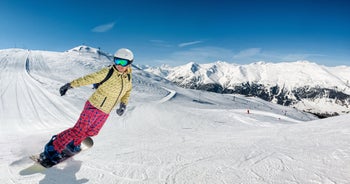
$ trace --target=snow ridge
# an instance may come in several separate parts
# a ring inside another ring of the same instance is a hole
[[[259,62],[243,65],[232,64],[226,62],[218,61],[218,62],[206,64],[199,64],[192,62],[182,66],[174,67],[165,66],[150,68],[146,68],[145,70],[164,77],[180,86],[187,88],[204,90],[222,93],[236,93],[251,96],[256,96],[269,101],[284,105],[292,105],[297,108],[317,114],[321,117],[346,113],[350,112],[349,106],[350,104],[350,67],[344,66],[332,67],[328,67],[307,61],[273,63]],[[321,101],[325,104],[326,108],[315,108]]]

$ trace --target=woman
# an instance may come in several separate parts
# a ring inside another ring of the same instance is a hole
[[[122,48],[117,51],[114,56],[114,64],[99,71],[74,80],[71,82],[66,84],[60,88],[60,92],[61,96],[65,95],[68,89],[94,84],[100,84],[96,90],[87,101],[79,119],[73,127],[53,136],[51,140],[46,145],[43,152],[40,155],[40,162],[43,162],[50,166],[57,164],[62,157],[62,151],[66,149],[70,150],[70,152],[79,152],[81,142],[87,137],[97,135],[100,130],[106,121],[110,113],[117,103],[120,103],[119,107],[115,112],[120,116],[124,114],[129,99],[132,87],[131,76],[131,64],[134,58],[133,53],[128,49]]]

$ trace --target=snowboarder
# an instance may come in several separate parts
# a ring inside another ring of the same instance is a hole
[[[120,102],[119,108],[117,108],[116,112],[120,117],[125,111],[132,88],[131,75],[131,68],[130,66],[134,58],[133,53],[128,49],[123,48],[118,50],[117,50],[114,56],[114,64],[99,71],[74,80],[61,87],[59,91],[62,96],[66,94],[67,90],[78,87],[98,83],[98,87],[96,90],[87,101],[79,119],[73,127],[65,130],[58,134],[53,136],[49,142],[45,145],[43,153],[40,154],[40,159],[52,162],[52,165],[59,163],[59,162],[62,157],[62,152],[64,149],[68,149],[73,153],[80,152],[80,143],[87,137],[97,135],[104,124],[113,108]]]

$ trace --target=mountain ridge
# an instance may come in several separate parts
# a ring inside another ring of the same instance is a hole
[[[327,117],[340,114],[349,113],[350,97],[350,67],[344,66],[329,67],[317,64],[309,61],[303,60],[304,61],[273,63],[263,62],[264,61],[243,65],[234,64],[221,61],[205,64],[199,64],[192,62],[185,65],[174,67],[166,66],[147,68],[145,70],[154,74],[160,75],[182,87],[209,91],[219,93],[234,93],[249,96],[256,96],[268,101],[287,106],[292,106],[305,111],[313,113],[321,117]],[[320,99],[324,99],[320,106],[324,105],[333,106],[335,103],[338,107],[336,109],[328,108],[315,108]],[[314,103],[311,105],[305,105],[306,101]]]

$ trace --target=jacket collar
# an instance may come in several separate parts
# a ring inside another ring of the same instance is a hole
[[[131,74],[132,72],[131,66],[129,66],[125,72],[122,72],[118,71],[118,68],[117,70],[116,65],[113,65],[114,70],[117,72],[119,72],[117,73],[122,75],[125,74]]]

